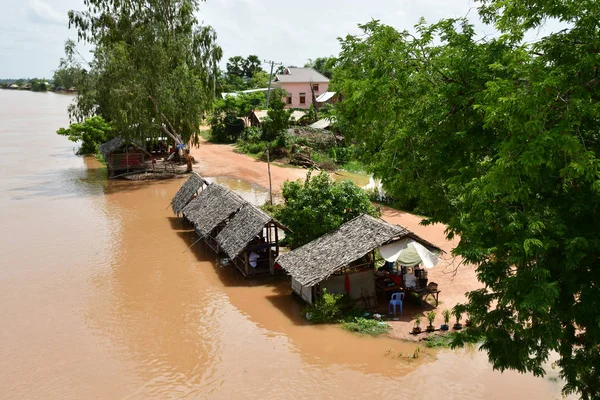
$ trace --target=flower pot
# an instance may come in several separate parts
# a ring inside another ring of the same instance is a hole
[[[447,324],[442,324],[440,328],[440,330],[444,331],[448,331],[449,329],[449,325]]]
[[[427,326],[426,330],[428,331],[426,332],[431,332],[435,331],[435,327],[433,325],[429,325],[430,326]]]
[[[463,325],[459,323],[456,323],[453,325],[453,329],[456,330],[461,330],[463,326],[461,326]]]
[[[412,333],[414,334],[418,334],[421,333],[421,328],[419,327],[413,327]]]

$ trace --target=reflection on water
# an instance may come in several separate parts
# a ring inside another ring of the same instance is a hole
[[[197,238],[183,221],[173,216],[167,207],[183,180],[149,182],[107,181],[104,168],[94,159],[73,156],[73,144],[53,132],[68,123],[65,110],[70,98],[51,94],[0,91],[0,148],[5,150],[0,160],[0,216],[5,228],[0,235],[0,251],[4,257],[0,269],[0,296],[2,329],[0,333],[0,396],[10,398],[122,398],[174,397],[253,398],[314,397],[318,398],[359,397],[399,398],[404,396],[487,399],[507,397],[537,399],[559,398],[559,383],[526,375],[493,372],[482,353],[423,350],[421,358],[408,359],[417,345],[384,338],[359,337],[334,326],[313,326],[304,321],[302,305],[291,296],[288,284],[279,280],[244,280],[231,269],[216,267],[214,254],[198,245],[186,250]],[[265,203],[267,191],[237,179],[215,178],[255,204]]]

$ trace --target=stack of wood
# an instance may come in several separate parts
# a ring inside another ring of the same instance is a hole
[[[295,153],[297,154],[293,154],[290,160],[290,164],[307,168],[313,168],[318,170],[319,169],[315,162],[307,155],[302,153]]]

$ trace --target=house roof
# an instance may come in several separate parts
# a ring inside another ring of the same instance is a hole
[[[183,210],[183,216],[187,219],[194,225],[199,236],[204,237],[211,233],[213,229],[236,213],[246,202],[237,194],[224,186],[214,183],[212,183],[187,205]]]
[[[319,102],[325,102],[332,98],[336,93],[337,92],[324,92],[316,98],[316,101]]]
[[[323,118],[309,125],[310,128],[321,129],[325,129],[329,127],[334,120],[331,118]]]
[[[288,83],[328,83],[329,79],[312,68],[298,68],[288,67],[283,74],[277,74],[275,78],[275,82]]]
[[[208,185],[208,182],[198,174],[196,172],[192,172],[192,174],[188,180],[182,185],[172,200],[171,204],[173,211],[178,216],[193,198],[194,194],[204,185]]]
[[[224,99],[228,96],[237,96],[240,94],[244,94],[260,92],[264,92],[268,91],[268,88],[259,88],[257,89],[244,90],[242,91],[234,92],[224,93],[226,92],[221,93],[222,98]]]
[[[273,222],[277,226],[286,231],[290,230],[284,226],[257,207],[247,202],[233,217],[222,231],[217,235],[216,239],[221,247],[230,258],[236,258],[244,249],[262,230],[269,222]]]
[[[259,122],[262,122],[267,115],[268,114],[268,110],[254,110],[253,113]]]
[[[292,119],[292,118],[296,121],[300,120],[303,117],[307,114],[305,111],[295,110],[290,115],[290,119]]]
[[[118,136],[111,140],[102,144],[99,149],[103,156],[105,160],[108,160],[108,156],[125,145],[125,141],[122,137]]]
[[[409,236],[429,248],[441,251],[439,248],[414,234],[402,226],[390,224],[380,219],[374,218],[365,213],[341,225],[334,231],[320,237],[288,253],[280,255],[275,261],[303,286],[312,286],[326,279],[339,269],[360,258],[380,246]]]

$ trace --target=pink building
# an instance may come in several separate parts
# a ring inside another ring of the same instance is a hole
[[[286,90],[288,94],[287,98],[282,99],[285,103],[287,108],[299,108],[308,109],[312,103],[312,95],[314,90],[315,98],[328,91],[329,79],[312,68],[303,68],[287,67],[283,74],[277,74],[273,80],[279,88]]]

